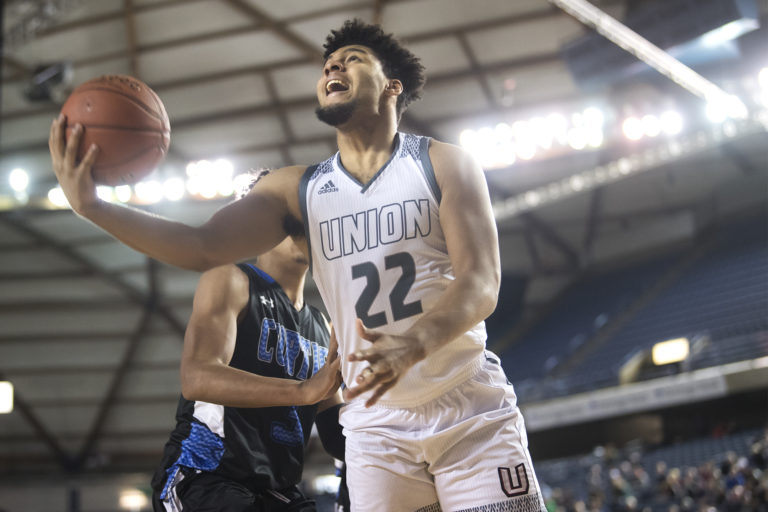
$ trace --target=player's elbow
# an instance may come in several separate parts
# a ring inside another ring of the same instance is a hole
[[[481,287],[478,293],[478,304],[483,318],[486,318],[494,312],[497,306],[499,289],[498,282],[486,282]]]
[[[206,399],[203,395],[205,388],[204,383],[204,379],[199,367],[193,363],[182,361],[181,370],[180,374],[181,378],[181,392],[184,398],[191,401],[197,401]]]

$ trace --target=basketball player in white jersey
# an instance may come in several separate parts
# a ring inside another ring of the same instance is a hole
[[[325,43],[325,61],[317,86],[318,118],[336,127],[339,153],[318,165],[286,167],[264,178],[248,196],[219,210],[204,225],[192,227],[98,200],[89,170],[98,150],[92,147],[81,163],[74,162],[82,131],[64,143],[65,118],[53,121],[50,144],[55,172],[73,210],[148,256],[185,268],[201,270],[263,254],[301,226],[307,238],[295,237],[311,261],[312,272],[337,331],[343,361],[341,374],[349,387],[339,421],[345,426],[347,474],[354,511],[386,512],[439,511],[537,511],[545,509],[527,449],[527,436],[514,394],[495,355],[485,350],[484,319],[495,309],[500,277],[498,239],[486,183],[480,167],[459,147],[396,131],[399,119],[409,102],[419,97],[424,81],[423,68],[416,57],[378,27],[355,21],[330,34]]]

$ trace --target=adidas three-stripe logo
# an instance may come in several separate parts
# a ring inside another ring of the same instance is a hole
[[[338,191],[338,189],[332,181],[333,180],[330,180],[324,184],[318,191],[318,195]]]

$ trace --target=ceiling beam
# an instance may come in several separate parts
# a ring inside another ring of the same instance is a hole
[[[538,271],[542,267],[541,260],[531,228],[528,229],[523,229],[522,231],[527,249],[531,260],[534,271]]]
[[[69,471],[72,466],[72,458],[61,446],[59,442],[52,433],[48,430],[23,397],[19,393],[16,388],[14,391],[14,408],[27,422],[32,428],[36,435],[48,448],[54,457],[57,464],[63,471]],[[4,374],[0,371],[0,380],[9,380]]]
[[[132,302],[143,306],[148,299],[145,293],[104,268],[83,256],[69,245],[53,238],[42,231],[24,222],[22,213],[17,211],[9,214],[0,216],[0,221],[17,231],[22,233],[32,239],[46,244],[68,259],[93,272],[122,291]],[[185,326],[168,307],[159,303],[156,307],[158,315],[165,319],[172,328],[183,338]]]
[[[603,188],[599,187],[592,191],[590,199],[589,210],[587,216],[585,233],[582,245],[582,253],[587,262],[589,260],[596,237],[602,211]]]
[[[373,13],[372,20],[373,24],[381,25],[383,21],[383,11],[387,0],[375,0],[373,8]]]
[[[128,53],[129,67],[131,75],[137,78],[141,79],[138,62],[135,14],[133,0],[123,0],[124,21],[126,26],[126,45]]]
[[[150,292],[145,302],[143,314],[127,344],[119,365],[114,375],[107,391],[99,407],[91,428],[75,461],[78,470],[82,470],[104,426],[110,411],[114,404],[123,384],[126,375],[132,363],[140,342],[149,329],[150,321],[155,311],[155,307],[159,299],[159,294],[157,278],[157,262],[147,257],[148,281]]]
[[[490,108],[496,109],[498,108],[498,104],[491,88],[490,83],[486,74],[481,68],[481,66],[465,34],[463,33],[458,33],[457,38],[462,49],[470,65],[470,69],[473,71],[474,75],[482,90],[486,100]]]
[[[113,374],[119,369],[119,365],[115,364],[99,364],[89,365],[80,364],[68,366],[55,366],[27,367],[8,369],[5,370],[12,378],[21,377],[47,376],[58,375],[64,376],[68,375],[89,374]],[[173,361],[171,362],[143,362],[141,368],[142,370],[177,371],[179,366],[179,361]],[[108,339],[118,339],[122,341],[126,340],[126,335],[113,335]],[[62,341],[80,341],[80,338],[68,338]],[[104,342],[107,338],[102,337],[100,340],[93,339],[92,341],[99,341]],[[135,332],[135,328],[132,333],[128,333],[129,339]]]
[[[221,0],[225,3],[228,4],[234,9],[251,18],[258,26],[262,26],[272,31],[281,39],[298,50],[309,59],[319,59],[321,55],[321,50],[302,38],[286,27],[285,23],[278,22],[266,13],[244,0]]]
[[[521,214],[521,218],[532,228],[541,235],[541,237],[561,252],[569,266],[575,270],[579,268],[580,264],[579,255],[577,251],[548,224],[532,213],[528,212]]]

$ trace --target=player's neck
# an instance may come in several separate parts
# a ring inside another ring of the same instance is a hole
[[[396,123],[392,120],[378,118],[369,123],[353,127],[337,129],[337,142],[342,163],[345,169],[362,183],[367,183],[373,176],[389,159],[394,148],[394,144],[397,127]]]
[[[286,295],[293,304],[296,310],[301,310],[304,305],[304,297],[303,293],[305,284],[306,272],[306,268],[301,268],[299,264],[273,261],[272,259],[261,257],[257,264],[261,269],[272,277],[281,287]]]

